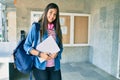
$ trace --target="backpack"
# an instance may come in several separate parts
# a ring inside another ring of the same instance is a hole
[[[36,57],[32,55],[28,55],[28,54],[26,54],[26,51],[24,50],[24,47],[23,48],[26,38],[20,41],[19,43],[13,52],[13,56],[14,56],[14,64],[15,64],[15,66],[17,68],[18,71],[22,72],[22,73],[30,73],[32,70],[33,69],[34,59]],[[40,30],[40,24],[39,23],[32,23],[35,24],[36,27],[36,31]],[[34,35],[39,36],[37,35],[37,31],[36,34]],[[37,44],[36,42],[35,44]],[[36,40],[37,40],[37,39]],[[36,41],[37,42],[37,41]]]

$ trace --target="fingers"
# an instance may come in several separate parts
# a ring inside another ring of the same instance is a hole
[[[44,60],[49,60],[50,59],[47,53],[41,53],[41,58],[46,59]]]
[[[49,60],[53,58],[49,55],[49,54],[45,52],[46,53],[41,53],[41,58],[44,58],[42,59]]]
[[[47,53],[41,53],[41,58],[45,59],[46,60],[50,60],[56,58],[57,54],[58,53],[51,53],[53,54]]]

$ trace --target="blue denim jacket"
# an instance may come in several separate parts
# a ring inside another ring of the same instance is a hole
[[[25,42],[24,47],[24,48],[27,53],[27,54],[31,54],[29,53],[33,48],[36,49],[37,44],[41,43],[40,42],[40,36],[41,38],[40,33],[40,29],[38,32],[36,29],[35,24],[33,24],[30,29]],[[61,54],[63,50],[63,46],[60,42],[58,37],[56,34],[56,42],[58,45],[60,49],[60,51],[58,53],[57,57],[55,59],[55,70],[59,70],[60,68],[60,64]],[[37,55],[34,59],[34,66],[39,69],[44,70],[46,69],[46,61],[45,61],[41,63],[40,63],[38,58]],[[42,38],[42,40],[45,40],[48,36],[48,35],[47,31],[46,31]],[[39,36],[35,36],[36,34]],[[36,39],[38,37],[37,41]],[[37,43],[36,45],[34,44]]]

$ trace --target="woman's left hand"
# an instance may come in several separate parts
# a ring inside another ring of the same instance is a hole
[[[48,55],[53,59],[57,57],[57,53],[53,53],[51,54]]]

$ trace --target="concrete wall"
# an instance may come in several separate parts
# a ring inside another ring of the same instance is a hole
[[[71,46],[69,47],[64,47],[63,53],[62,54],[62,58],[61,62],[63,63],[76,62],[88,62],[89,60],[89,46],[73,46],[75,47]]]
[[[119,0],[102,0],[104,1],[98,0],[93,0],[93,5],[91,11],[91,24],[90,31],[91,29],[90,34],[90,45],[91,43],[90,52],[90,62],[102,69],[111,74],[115,76],[117,76],[118,53],[118,48],[119,32],[119,25],[118,23],[120,15],[120,7],[119,9],[120,5],[119,6],[120,2]]]
[[[11,42],[16,42],[16,11],[9,11],[7,15],[8,23],[8,41]]]

